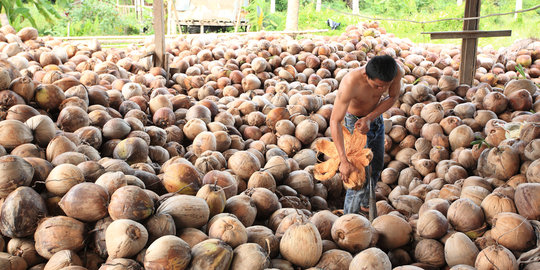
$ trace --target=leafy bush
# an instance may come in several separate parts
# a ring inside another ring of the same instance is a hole
[[[97,36],[104,35],[120,35],[139,34],[145,26],[149,29],[153,27],[148,27],[152,20],[149,14],[145,14],[147,18],[145,18],[146,24],[141,24],[135,17],[135,13],[128,16],[121,16],[115,7],[116,0],[86,0],[79,4],[73,5],[67,9],[64,16],[49,29],[39,29],[42,34],[60,36],[68,36],[68,23],[70,23],[70,36],[82,36],[93,35]]]

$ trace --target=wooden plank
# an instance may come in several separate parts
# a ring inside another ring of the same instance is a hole
[[[430,39],[452,39],[471,38],[490,37],[494,37],[511,36],[512,30],[497,30],[493,31],[473,30],[467,30],[463,31],[459,31],[437,32],[422,32],[422,34],[430,34]]]
[[[461,57],[459,73],[459,80],[461,84],[473,85],[473,82],[476,69],[476,59],[478,40],[477,38],[466,38],[462,40],[461,53]],[[465,6],[465,11],[464,18],[474,17],[478,17],[480,13],[480,0],[467,0]],[[478,30],[478,19],[473,20],[464,20],[463,30]]]
[[[168,63],[166,59],[165,42],[165,36],[164,13],[164,7],[163,0],[154,0],[153,5],[154,27],[155,35],[154,42],[155,46],[154,65],[156,67],[163,67],[167,73],[168,71],[167,67]]]

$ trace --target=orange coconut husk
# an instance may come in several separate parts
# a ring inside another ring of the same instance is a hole
[[[347,180],[344,184],[349,189],[359,189],[364,186],[366,177],[365,167],[368,166],[373,156],[372,152],[369,148],[365,148],[367,141],[367,136],[356,130],[356,128],[352,134],[342,125],[346,155],[348,159],[358,170],[350,174]],[[340,161],[338,152],[334,143],[326,140],[319,140],[315,146],[317,151],[325,154],[331,158],[326,161],[315,165],[314,168],[314,175],[317,180],[324,181],[332,178],[339,169]]]

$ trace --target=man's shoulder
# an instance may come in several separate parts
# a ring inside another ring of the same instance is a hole
[[[364,68],[362,67],[360,68],[358,68],[350,70],[344,78],[344,80],[349,81],[355,82],[356,83],[363,78],[360,76],[362,75],[362,71]]]

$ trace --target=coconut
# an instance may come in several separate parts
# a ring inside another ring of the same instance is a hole
[[[137,221],[145,219],[151,215],[154,207],[154,203],[150,197],[142,188],[135,186],[130,186],[128,185],[117,189],[112,195],[108,207],[108,212],[113,220],[124,219],[129,219]]]
[[[504,90],[504,95],[506,96],[510,96],[513,92],[518,91],[522,89],[529,91],[531,95],[534,95],[537,90],[537,88],[531,80],[519,80],[515,79],[517,80],[512,80],[505,85]]]
[[[119,219],[112,222],[107,228],[105,234],[106,247],[110,258],[112,259],[117,258],[130,257],[136,255],[146,245],[148,238],[148,233],[145,227],[139,223],[128,219]]]
[[[212,185],[213,184],[206,184],[197,192],[196,196],[204,199],[207,203],[209,207],[210,211],[210,218],[217,214],[221,213],[224,209],[226,204],[226,198],[225,193],[221,187],[216,184]]]
[[[392,265],[388,256],[388,255],[381,250],[375,247],[374,247],[364,250],[356,255],[352,260],[348,269],[351,270],[361,269],[388,270],[392,269]]]
[[[256,226],[247,227],[246,230],[248,236],[247,243],[255,243],[262,247],[271,259],[275,257],[279,254],[279,238],[273,234],[272,230],[268,228],[263,226],[258,225]]]
[[[66,97],[63,90],[59,87],[55,85],[51,84],[40,84],[36,89],[34,98],[40,108],[47,110],[54,110],[58,108],[60,104],[64,101]]]
[[[449,139],[450,145],[452,150],[455,150],[461,147],[469,147],[471,143],[475,138],[474,139],[474,134],[472,130],[469,126],[465,125],[462,125],[455,128],[451,131],[449,135]]]
[[[19,121],[15,120],[4,120],[0,122],[0,145],[7,149],[12,149],[22,144],[28,143],[32,142],[33,138],[32,132],[30,128]]]
[[[382,215],[373,220],[372,225],[374,229],[375,229],[379,236],[378,245],[386,249],[392,249],[397,248],[403,246],[409,242],[410,238],[410,234],[412,230],[411,226],[404,220],[396,216],[392,215]]]
[[[264,269],[270,267],[270,261],[265,250],[257,244],[251,243],[246,243],[238,246],[234,250],[234,255],[231,266],[231,269]]]
[[[40,263],[44,261],[44,260],[37,252],[35,248],[35,241],[19,238],[12,238],[7,245],[7,251],[9,254],[23,258],[26,263],[29,267]]]
[[[247,242],[247,233],[245,228],[241,222],[237,218],[229,216],[224,216],[216,219],[209,227],[209,237],[214,238],[221,239],[232,247],[236,247],[242,244]]]
[[[316,213],[310,218],[310,222],[312,222],[317,228],[320,234],[322,239],[331,240],[332,240],[331,230],[332,230],[333,225],[338,218],[338,216],[337,216],[328,210],[324,210]]]
[[[31,188],[27,187],[19,187],[9,194],[2,203],[1,210],[1,215],[0,229],[3,235],[13,238],[18,237],[24,237],[33,235],[38,225],[38,221],[47,215],[47,209],[45,203],[38,193]]]
[[[111,195],[118,189],[122,187],[127,185],[127,180],[124,174],[120,171],[116,172],[109,172],[105,173],[98,178],[95,182],[97,184],[103,187],[107,190],[108,194]]]
[[[261,187],[266,188],[274,192],[275,192],[276,188],[276,183],[273,177],[269,172],[265,171],[259,171],[252,174],[247,184],[247,188],[252,188]]]
[[[515,204],[519,214],[528,219],[533,220],[538,220],[540,217],[540,204],[539,206],[540,183],[524,183],[526,184],[521,184],[516,188],[515,195]]]
[[[249,189],[245,191],[245,194],[251,197],[257,209],[257,218],[265,219],[269,217],[275,211],[282,207],[279,202],[278,198],[274,193],[269,190],[265,188],[255,188],[253,189]]]
[[[493,226],[491,230],[491,236],[501,245],[513,251],[524,251],[528,250],[536,244],[536,236],[530,222],[525,218],[517,214],[508,212],[502,212],[494,216],[493,221]]]
[[[159,238],[150,245],[145,252],[144,261],[144,265],[145,269],[186,269],[191,260],[191,255],[190,246],[185,241],[178,237],[172,235],[168,235]]]
[[[45,266],[43,270],[57,270],[64,269],[69,268],[67,269],[72,269],[71,267],[81,266],[82,262],[79,256],[74,252],[70,250],[62,250],[55,253],[49,260]]]
[[[451,204],[448,210],[447,218],[451,225],[458,231],[463,232],[467,232],[475,230],[479,228],[483,225],[484,219],[484,214],[481,208],[471,200],[466,198],[464,198],[456,201]]]
[[[444,110],[440,103],[436,102],[435,102],[427,104],[422,110],[420,116],[428,123],[439,123],[444,117]]]
[[[280,242],[280,251],[282,256],[287,260],[300,267],[306,268],[314,266],[319,260],[322,254],[322,240],[317,229],[313,224],[302,219],[298,220],[287,229]],[[299,249],[302,248],[303,252],[298,254]]]
[[[491,225],[493,224],[492,219],[498,214],[502,212],[511,212],[516,213],[517,211],[513,200],[505,195],[497,192],[493,192],[485,197],[481,202],[481,206],[486,218],[486,222]]]
[[[474,265],[476,269],[482,270],[493,269],[510,269],[515,270],[519,269],[518,264],[515,257],[511,251],[500,245],[491,245],[480,252],[477,257]]]
[[[145,221],[144,225],[147,230],[149,234],[149,238],[148,242],[151,243],[155,240],[163,236],[168,235],[176,235],[176,228],[173,217],[168,214],[156,214],[153,215]]]
[[[188,195],[175,195],[163,201],[155,213],[162,213],[171,215],[175,222],[177,228],[200,228],[208,222],[210,212],[207,204],[204,199]]]
[[[473,265],[479,251],[475,244],[471,240],[470,238],[463,233],[457,232],[451,235],[446,241],[444,249],[446,263],[451,267],[457,265],[462,264],[469,265]]]
[[[236,175],[243,179],[249,179],[252,174],[260,169],[261,165],[258,159],[251,153],[247,151],[238,151],[231,156],[228,161],[228,168],[232,170]]]
[[[190,266],[190,269],[207,269],[226,270],[230,268],[231,263],[233,259],[233,249],[228,245],[224,242],[218,239],[210,239],[203,241],[192,247],[191,252],[192,258]]]
[[[326,251],[322,254],[321,258],[315,267],[325,269],[332,270],[347,269],[351,263],[353,259],[350,253],[342,250],[336,249],[333,249]]]
[[[28,266],[24,259],[18,256],[14,256],[10,254],[4,252],[0,252],[0,264],[4,269],[15,270],[23,270],[28,268]]]
[[[100,270],[115,270],[126,269],[141,270],[144,268],[136,261],[131,259],[119,258],[114,258],[116,259],[111,259],[107,261],[101,265]]]
[[[194,166],[188,163],[175,163],[168,166],[164,169],[163,184],[167,190],[167,191],[177,193],[195,195],[201,184],[200,176]]]
[[[80,183],[84,182],[84,176],[81,170],[77,166],[70,164],[60,164],[53,169],[50,173],[46,180],[45,185],[48,191],[56,195],[60,196],[65,194],[74,186]]]
[[[227,213],[231,213],[235,215],[242,223],[246,228],[252,225],[257,215],[257,208],[254,201],[252,200],[250,196],[244,194],[240,194],[227,199],[226,204],[224,209]]]
[[[334,221],[331,231],[332,238],[338,245],[341,248],[354,253],[361,251],[368,247],[372,240],[374,231],[367,219],[357,214],[347,214]]]
[[[440,212],[436,210],[427,210],[421,214],[418,220],[417,227],[417,231],[420,236],[426,238],[432,239],[436,239],[440,238],[446,234],[448,229],[448,222],[445,216]]]
[[[478,162],[478,167],[477,167],[479,174],[483,177],[491,177],[499,179],[504,180],[508,179],[517,173],[519,169],[519,165],[520,161],[519,154],[513,148],[509,147],[495,147],[490,149],[485,149],[480,156]]]
[[[236,195],[238,190],[238,185],[237,181],[231,173],[224,171],[213,170],[206,173],[202,181],[203,184],[216,184],[222,188],[224,192],[227,199],[231,198],[231,197]]]
[[[84,223],[81,222],[69,217],[61,216],[56,216],[42,220],[38,226],[34,235],[36,250],[40,256],[49,259],[57,252],[63,250],[68,250],[77,251],[83,248],[86,237],[86,229]]]
[[[24,159],[17,156],[8,155],[0,157],[0,171],[2,171],[2,174],[0,174],[0,198],[5,198],[15,189],[20,186],[28,186],[31,184],[34,173],[34,169],[31,164],[24,160]]]
[[[64,195],[59,203],[59,205],[67,216],[72,217],[87,222],[94,222],[107,216],[107,206],[109,202],[109,196],[106,189],[99,185],[92,183],[81,183],[74,186]]]

